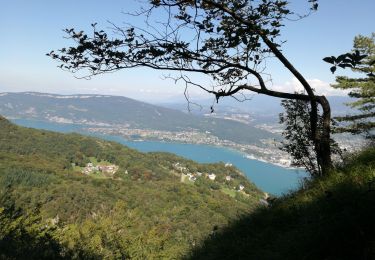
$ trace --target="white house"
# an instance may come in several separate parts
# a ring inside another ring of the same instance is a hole
[[[245,188],[244,185],[240,184],[239,187],[239,191],[241,191]]]
[[[208,175],[208,176],[210,180],[215,180],[216,179],[216,175],[212,173]]]
[[[227,175],[229,176],[226,176],[226,181],[231,181],[232,177],[231,179],[231,176]]]

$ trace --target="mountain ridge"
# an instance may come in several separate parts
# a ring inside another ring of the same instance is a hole
[[[152,129],[164,131],[173,131],[196,130],[202,133],[208,132],[222,140],[229,140],[237,143],[248,144],[259,144],[261,139],[272,138],[278,138],[278,135],[257,128],[251,125],[231,120],[216,118],[210,118],[189,114],[176,110],[154,105],[128,98],[119,96],[99,95],[94,94],[90,95],[83,94],[71,95],[65,95],[34,92],[27,92],[13,93],[7,92],[0,94],[0,113],[7,117],[18,118],[53,121],[63,123],[74,123],[109,126],[112,125],[121,125],[130,128]]]

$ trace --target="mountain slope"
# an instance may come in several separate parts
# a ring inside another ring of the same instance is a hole
[[[92,95],[74,95],[66,96],[60,95],[29,92],[22,93],[0,93],[0,113],[6,117],[45,120],[69,123],[120,125],[126,125],[130,128],[153,129],[167,131],[178,131],[195,129],[203,133],[207,131],[220,138],[243,144],[258,144],[260,139],[271,138],[277,138],[278,136],[266,131],[236,121],[198,116],[171,109],[160,107],[123,97],[114,96]]]
[[[0,258],[20,259],[83,258],[87,259],[120,258],[148,259],[159,258],[180,258],[211,233],[233,221],[239,217],[252,211],[258,206],[263,194],[234,167],[227,167],[223,164],[200,164],[166,153],[141,153],[116,143],[76,134],[63,134],[19,127],[0,117]],[[114,165],[119,169],[114,173],[93,172],[86,174],[82,172],[90,162],[94,164]],[[196,181],[189,181],[188,172],[196,177]],[[207,175],[212,173],[216,176],[215,180],[210,180]],[[242,191],[236,191],[240,185],[244,186]],[[226,181],[226,176],[230,176],[230,181]]]
[[[300,190],[275,200],[272,206],[267,208],[261,208],[229,226],[224,230],[206,240],[201,246],[196,248],[185,258],[192,259],[284,259],[325,259],[329,260],[344,259],[375,259],[375,188],[375,148],[371,147],[355,156],[345,159],[346,163],[324,178],[320,178],[306,182]]]
[[[225,97],[219,100],[219,104],[215,104],[215,111],[224,112],[240,112],[253,113],[272,114],[277,115],[283,111],[280,98],[271,97],[257,94],[252,96],[249,100],[242,102],[230,97]],[[333,115],[342,115],[343,113],[347,113],[352,109],[344,104],[353,101],[354,99],[347,96],[327,96],[328,101],[330,102],[331,108]],[[179,100],[174,102],[163,102],[155,103],[161,106],[185,111],[187,108],[185,100]],[[212,99],[198,99],[193,101],[203,105],[203,109],[203,113],[207,113],[210,109],[208,106],[204,106],[206,104],[212,104]]]

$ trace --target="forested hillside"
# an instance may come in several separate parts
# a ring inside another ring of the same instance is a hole
[[[4,118],[0,118],[0,259],[121,259],[125,258],[140,259],[374,259],[375,213],[374,206],[375,148],[369,148],[353,158],[349,158],[326,177],[309,180],[297,191],[271,201],[269,208],[264,206],[263,194],[232,166],[221,164],[200,164],[166,153],[140,153],[116,143],[76,134],[63,134],[20,127],[12,124]],[[116,172],[111,174],[106,173],[84,172],[88,164],[116,165]],[[208,177],[215,175],[214,181]]]
[[[130,257],[134,259],[180,258],[199,245],[202,240],[217,233],[221,228],[249,213],[259,206],[263,194],[234,167],[222,164],[199,164],[168,153],[154,153],[144,154],[115,143],[76,134],[63,134],[20,127],[12,124],[4,118],[0,116],[0,258],[20,259],[83,258],[109,259]],[[83,173],[89,163],[93,164],[114,165],[116,171],[111,173],[96,172]]]

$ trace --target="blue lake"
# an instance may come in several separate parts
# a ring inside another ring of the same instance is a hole
[[[190,159],[203,163],[219,162],[219,161],[231,163],[241,170],[246,176],[262,190],[275,195],[279,195],[293,189],[297,188],[302,178],[308,176],[304,170],[288,169],[268,163],[246,158],[244,154],[240,152],[226,148],[204,145],[145,141],[140,142],[136,141],[129,141],[119,136],[101,135],[94,135],[105,139],[115,141],[143,152],[160,151],[173,153],[181,156]],[[17,124],[23,126],[60,132],[66,133],[69,132],[76,132],[84,134],[89,134],[83,130],[81,125],[69,124],[62,124],[29,120],[17,119],[12,121]]]

